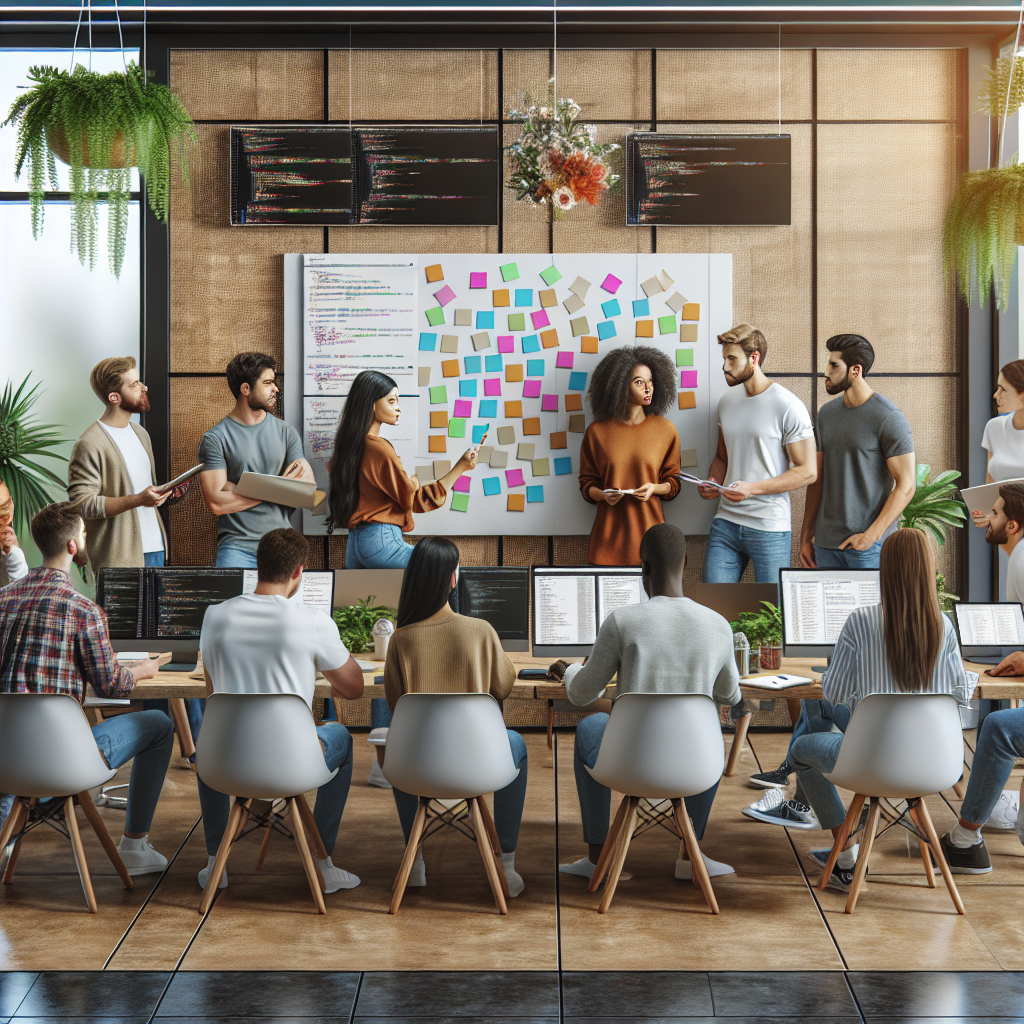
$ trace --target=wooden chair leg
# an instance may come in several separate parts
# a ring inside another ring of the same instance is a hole
[[[298,806],[307,834],[308,839],[315,855],[319,859],[324,860],[328,856],[323,842],[304,794],[300,794],[296,799]]]
[[[618,883],[636,824],[639,801],[638,797],[628,796],[629,801],[616,843],[610,866],[608,879],[598,912],[602,914],[606,913],[610,906]]]
[[[547,745],[549,750],[553,749],[554,706],[553,700],[547,700]]]
[[[481,797],[479,803],[481,815],[493,854],[503,894],[506,901],[511,898],[506,877],[501,862],[502,851],[494,822],[489,808],[485,799]]]
[[[958,914],[965,915],[965,910],[948,865],[942,851],[939,838],[924,799],[917,806],[918,815],[922,823],[934,856]]]
[[[195,754],[195,746],[192,739],[190,726],[188,720],[183,698],[169,698],[168,703],[171,718],[178,737],[179,751],[182,758],[189,758]]]
[[[746,714],[736,721],[734,737],[725,769],[723,774],[727,777],[731,777],[736,773],[738,762],[744,746],[752,715]]]
[[[954,783],[952,788],[957,798],[962,801],[965,795],[965,787],[962,779],[955,783]]]
[[[629,796],[624,796],[620,803],[611,827],[608,833],[600,856],[587,888],[589,892],[596,892],[605,876],[611,861],[628,806]]]
[[[248,813],[252,803],[252,797],[241,801],[242,812],[241,810],[232,840],[233,843],[241,837],[244,827],[248,820]]]
[[[863,886],[869,864],[869,859],[875,836],[881,808],[880,801],[877,797],[871,797],[869,811],[863,837],[861,842],[855,871],[852,884],[849,892],[845,910],[845,914],[852,914]]]
[[[471,822],[480,854],[499,914],[505,915],[509,912],[499,876],[500,872],[496,863],[481,813],[480,809],[481,797],[472,797],[468,801]]]
[[[134,883],[125,866],[117,848],[109,834],[94,804],[90,794],[86,791],[79,794],[75,797],[76,802],[81,806],[88,821],[100,842],[107,856],[123,883],[125,888],[129,890],[133,888]]]
[[[67,797],[64,806],[65,819],[84,894],[91,914],[96,914],[98,909],[89,871],[78,827],[75,806],[74,797]]]
[[[676,822],[685,843],[691,862],[693,879],[701,890],[713,915],[718,915],[720,912],[708,872],[703,860],[691,821],[683,801],[679,801],[675,805]]]
[[[266,826],[264,835],[262,839],[255,865],[256,870],[260,870],[264,862],[266,854],[268,850],[273,831],[272,817],[270,823]]]
[[[319,878],[309,849],[299,808],[297,798],[293,797],[289,800],[293,836],[318,913],[323,915],[327,913]]]
[[[23,837],[19,836],[15,842],[4,872],[2,880],[3,884],[11,884],[21,848]],[[12,834],[21,830],[28,820],[30,808],[37,802],[34,796],[27,805],[17,800],[11,812],[11,816],[19,809],[19,816],[12,830]]]
[[[205,914],[211,906],[226,865],[236,830],[239,818],[243,816],[244,802],[237,797],[230,812],[228,821],[212,867],[199,909],[200,914]]]
[[[24,805],[20,799],[16,798],[0,832],[0,856],[10,843],[13,835],[20,830],[22,815],[24,811]]]
[[[935,888],[936,886],[929,844],[924,840],[919,839],[919,850],[923,863],[926,880],[929,888]],[[915,805],[911,803],[909,807],[909,813],[920,834],[925,835],[926,833]]]
[[[838,856],[843,849],[857,821],[866,798],[864,795],[856,794],[852,802],[839,834],[834,841],[833,846],[817,886],[820,891],[825,889],[837,862]]]
[[[416,855],[427,818],[429,802],[428,798],[420,797],[418,806],[403,859],[397,876],[393,885],[393,890],[389,913],[396,914],[401,904]]]

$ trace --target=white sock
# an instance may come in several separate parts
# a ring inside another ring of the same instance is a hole
[[[963,827],[958,821],[949,834],[950,841],[953,846],[959,848],[969,848],[981,842],[982,838],[980,828],[976,830],[970,830]]]
[[[735,873],[731,866],[723,862],[717,862],[702,853],[702,858],[709,876],[713,878]],[[692,863],[689,859],[677,858],[675,869],[675,879],[692,880]]]
[[[208,861],[207,866],[198,873],[198,880],[201,887],[205,889],[216,858],[212,855],[208,855]],[[217,888],[222,889],[228,887],[228,876],[225,868]]]
[[[521,876],[515,871],[514,862],[515,853],[501,853],[501,863],[509,890],[509,895],[514,898],[524,892],[525,884]]]
[[[837,859],[837,866],[843,870],[850,870],[855,867],[859,851],[859,844],[854,844],[854,846],[846,850],[840,852]]]
[[[411,887],[426,886],[425,865],[421,849],[417,854],[411,869],[407,885]]]
[[[588,857],[585,856],[576,861],[568,864],[559,865],[559,871],[562,873],[581,876],[590,879],[596,869],[596,864],[590,861]]]

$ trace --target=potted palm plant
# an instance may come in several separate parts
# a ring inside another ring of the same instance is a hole
[[[167,218],[171,168],[177,162],[187,181],[187,145],[196,138],[194,126],[181,100],[166,86],[149,81],[151,75],[130,61],[123,72],[99,73],[78,65],[70,73],[46,66],[32,66],[28,79],[36,84],[16,99],[3,125],[17,125],[16,175],[27,172],[34,236],[38,238],[43,228],[45,183],[57,189],[55,156],[69,165],[72,214],[71,247],[83,265],[94,268],[97,254],[97,204],[104,193],[108,204],[108,257],[111,270],[118,277],[124,260],[132,167],[138,167],[152,212],[164,223]]]

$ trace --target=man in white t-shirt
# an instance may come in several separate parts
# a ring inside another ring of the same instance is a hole
[[[779,569],[791,565],[791,512],[789,492],[806,486],[816,480],[816,462],[813,429],[807,409],[793,393],[767,378],[763,370],[768,348],[761,330],[741,323],[718,337],[723,349],[723,370],[730,389],[720,398],[718,449],[707,476],[720,484],[731,483],[723,494],[710,487],[698,488],[706,500],[720,499],[720,507],[711,525],[703,573],[705,583],[739,583],[749,561],[753,560],[756,582],[777,583]]]
[[[308,553],[308,541],[292,528],[279,528],[262,535],[256,554],[258,581],[255,591],[207,608],[199,641],[209,697],[212,693],[292,693],[301,696],[312,709],[317,670],[330,682],[335,698],[354,700],[363,695],[363,672],[341,642],[336,624],[327,613],[291,598],[297,592]],[[349,731],[337,721],[317,727],[327,768],[338,773],[318,790],[313,816],[328,856],[316,861],[329,893],[359,885],[359,877],[333,865],[331,859],[351,782],[353,746]],[[204,889],[229,817],[230,798],[206,786],[200,777],[198,784],[209,863],[199,874],[199,883]],[[225,872],[220,887],[228,883]]]
[[[1020,544],[1024,531],[1024,485],[1012,483],[1000,486],[997,498],[989,514],[985,538],[988,543],[1001,546],[1009,556],[1006,583],[1006,602],[1024,603],[1024,544]]]

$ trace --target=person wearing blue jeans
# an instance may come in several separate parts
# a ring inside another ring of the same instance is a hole
[[[257,569],[255,552],[251,552],[237,547],[223,546],[218,545],[215,566],[219,568],[230,568]]]
[[[794,394],[768,378],[763,371],[768,349],[763,332],[747,324],[739,324],[718,337],[723,353],[723,370],[728,388],[718,403],[718,448],[707,477],[721,485],[731,481],[725,490],[701,486],[698,493],[707,500],[719,500],[719,510],[710,528],[703,572],[704,583],[738,583],[751,560],[757,583],[778,583],[780,569],[791,565],[791,510],[789,493],[814,482],[816,473],[812,423],[807,408]]]

